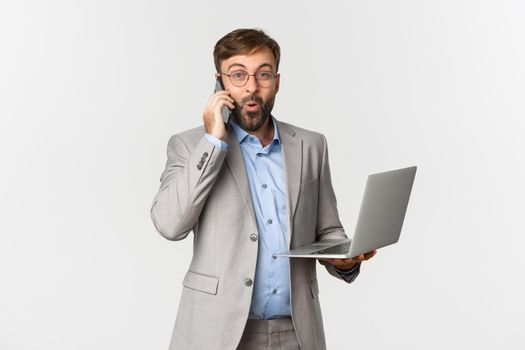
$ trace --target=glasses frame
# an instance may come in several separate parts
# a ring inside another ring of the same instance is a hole
[[[272,83],[276,80],[275,79],[279,74],[280,73],[273,74],[273,72],[263,71],[256,72],[255,74],[249,74],[244,70],[236,70],[230,73],[232,73],[232,74],[223,73],[223,72],[217,74],[228,76],[232,85],[236,86],[237,87],[242,87],[246,86],[249,80],[250,76],[253,76],[258,86],[261,87],[266,88],[271,86],[271,82]],[[237,85],[233,82],[232,77],[233,73],[234,73],[240,71],[247,73],[247,78],[243,85]],[[267,73],[271,73],[272,77],[270,85],[268,86],[262,86],[256,76],[260,73],[263,73],[261,72]]]

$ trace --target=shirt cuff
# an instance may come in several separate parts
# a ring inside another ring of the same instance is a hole
[[[206,133],[203,137],[214,145],[221,150],[225,149],[229,149],[228,148],[229,145],[224,141],[210,134]]]
[[[358,262],[355,266],[350,269],[346,270],[341,270],[334,266],[335,269],[338,274],[348,276],[354,273],[360,266],[361,262]]]

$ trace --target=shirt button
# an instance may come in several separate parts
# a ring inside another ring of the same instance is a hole
[[[272,219],[268,219],[267,222],[268,224],[272,224],[273,220],[272,222]]]
[[[250,236],[250,240],[254,242],[257,241],[257,234],[251,234]]]
[[[249,287],[250,286],[254,283],[253,282],[250,278],[246,278],[244,281],[245,285]]]
[[[262,187],[264,189],[268,188],[267,187],[267,184],[263,184]]]
[[[254,141],[254,138],[253,137],[249,137],[250,142],[251,141]]]
[[[275,288],[273,291],[273,294],[276,294],[277,292],[277,290]]]
[[[262,157],[262,153],[257,153],[258,158],[259,157]]]

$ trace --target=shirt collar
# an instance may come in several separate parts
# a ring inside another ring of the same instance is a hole
[[[230,120],[230,124],[231,124],[235,134],[237,140],[239,144],[243,143],[248,136],[251,136],[248,132],[243,129],[232,120]],[[273,124],[274,130],[274,135],[273,139],[272,144],[279,144],[280,142],[279,134],[277,126],[277,124],[274,117],[270,115]]]

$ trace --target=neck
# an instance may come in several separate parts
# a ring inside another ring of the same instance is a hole
[[[274,128],[273,124],[272,117],[269,117],[263,125],[258,129],[249,133],[257,137],[263,147],[267,146],[269,144],[273,141],[274,135]]]

